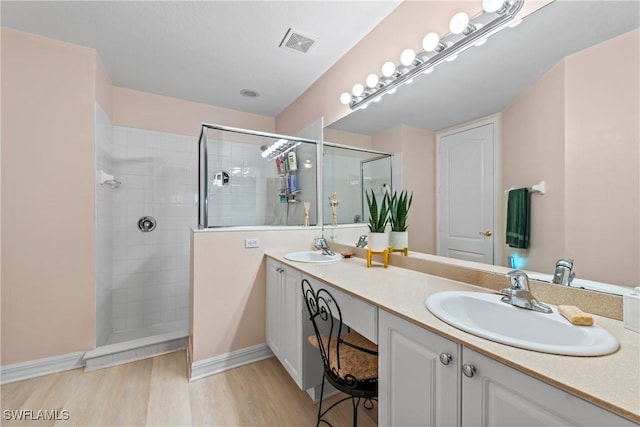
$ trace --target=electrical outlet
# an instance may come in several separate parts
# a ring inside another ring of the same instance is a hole
[[[259,239],[255,238],[250,238],[252,239],[245,239],[245,248],[259,248]]]

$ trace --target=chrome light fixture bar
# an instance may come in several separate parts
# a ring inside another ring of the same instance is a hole
[[[475,45],[479,46],[485,43],[487,39],[508,26],[516,24],[511,22],[524,4],[524,0],[482,0],[483,11],[470,19],[465,13],[458,13],[450,20],[450,33],[441,38],[435,33],[428,33],[423,40],[424,51],[416,55],[413,50],[407,49],[402,52],[400,65],[396,66],[391,60],[383,65],[382,78],[373,73],[367,77],[366,86],[359,83],[354,85],[352,93],[344,92],[340,97],[340,101],[344,104],[348,104],[352,110],[367,107],[370,102],[378,102],[383,95],[394,93],[399,86],[410,83],[418,76],[432,72],[434,68],[443,62],[455,60],[460,53]]]

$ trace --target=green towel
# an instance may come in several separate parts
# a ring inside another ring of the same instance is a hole
[[[506,235],[506,242],[510,247],[527,249],[529,245],[529,197],[527,188],[522,188],[509,191],[508,196],[507,216]]]

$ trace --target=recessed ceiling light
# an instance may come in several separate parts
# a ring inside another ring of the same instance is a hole
[[[259,97],[259,92],[256,91],[251,89],[242,89],[240,92],[241,95],[248,98],[255,98]]]

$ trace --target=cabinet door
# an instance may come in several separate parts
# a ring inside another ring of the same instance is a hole
[[[541,427],[547,426],[631,426],[636,424],[543,382],[464,347],[463,354],[463,364],[475,366],[475,372],[472,377],[462,376],[462,426],[502,426],[506,427],[529,426]]]
[[[289,268],[285,268],[283,275],[283,303],[281,311],[283,351],[281,361],[285,368],[293,378],[298,386],[302,389],[302,319],[301,310],[302,302],[301,282],[302,276],[299,271]]]
[[[266,340],[268,345],[279,360],[282,355],[282,336],[283,338],[282,323],[283,276],[283,270],[280,264],[270,259],[267,259],[266,288]]]
[[[380,309],[379,317],[379,424],[385,426],[458,426],[460,417],[459,394],[460,371],[459,366],[459,345],[384,311]]]

